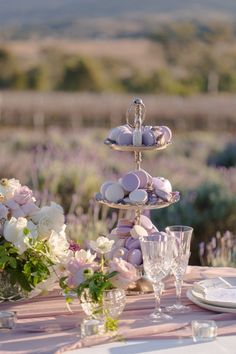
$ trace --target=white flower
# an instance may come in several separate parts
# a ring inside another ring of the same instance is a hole
[[[87,250],[87,251],[83,249],[80,250],[75,252],[75,258],[80,261],[82,262],[80,263],[89,263],[89,264],[93,262],[96,257],[96,252],[95,254],[91,254],[90,250]]]
[[[34,223],[38,225],[38,233],[40,238],[42,239],[46,238],[46,239],[50,237],[53,230],[57,233],[61,232],[64,226],[64,221],[65,221],[63,209],[61,206],[53,202],[52,201],[50,206],[45,206],[31,216],[32,219]]]
[[[103,254],[105,254],[111,251],[112,247],[114,243],[114,240],[109,240],[107,237],[101,236],[99,237],[98,237],[96,241],[91,240],[90,243],[89,242],[91,248],[97,252]]]
[[[0,195],[5,199],[9,199],[13,197],[15,192],[21,187],[20,181],[13,178],[14,179],[8,179],[4,178],[0,180]]]
[[[72,250],[69,249],[69,243],[66,238],[65,230],[65,226],[60,233],[58,233],[53,230],[47,242],[50,251],[50,255],[52,259],[55,263],[67,264],[74,254]]]
[[[28,222],[26,218],[20,217],[17,219],[13,216],[10,220],[5,222],[4,226],[3,235],[5,239],[13,244],[18,250],[19,254],[21,254],[25,252],[25,251],[28,247],[28,239],[31,238],[36,238],[37,236],[37,231],[35,226],[32,222]]]

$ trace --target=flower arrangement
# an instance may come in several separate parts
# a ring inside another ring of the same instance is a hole
[[[104,292],[114,289],[127,289],[129,285],[138,279],[137,269],[131,264],[120,258],[115,258],[111,260],[109,256],[115,240],[110,240],[106,237],[102,236],[95,241],[89,241],[90,249],[87,250],[81,249],[74,252],[74,257],[70,259],[66,267],[67,275],[60,280],[60,284],[67,297],[67,302],[71,302],[71,296],[75,293],[82,303],[86,299],[93,304],[92,309],[89,314],[90,316],[95,318],[101,316],[105,317],[105,328],[108,330],[115,330],[117,327],[117,320],[111,316],[108,308],[104,313]],[[94,255],[91,251],[95,251]]]
[[[22,186],[18,180],[14,179],[2,179],[0,182],[0,276],[4,274],[9,276],[11,284],[19,284],[21,288],[27,292],[31,292],[33,290],[37,293],[52,286],[58,278],[56,271],[72,257],[73,253],[67,240],[65,232],[65,220],[63,210],[61,206],[53,202],[48,206],[38,207],[32,191],[26,186]]]

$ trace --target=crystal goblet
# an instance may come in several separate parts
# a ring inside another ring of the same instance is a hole
[[[192,227],[180,225],[170,226],[166,228],[166,232],[170,235],[174,237],[174,241],[173,258],[171,267],[171,271],[174,276],[175,280],[175,285],[176,291],[177,301],[174,305],[168,306],[165,310],[169,313],[184,313],[189,311],[190,307],[186,306],[181,303],[181,298],[183,279],[188,265],[190,254],[190,250],[191,240],[193,229]]]
[[[148,236],[144,236],[140,238],[140,242],[142,251],[144,269],[147,276],[152,283],[155,297],[156,301],[156,306],[154,312],[149,316],[153,322],[161,322],[172,319],[172,317],[168,315],[163,313],[160,306],[160,302],[161,294],[163,290],[163,285],[162,281],[169,273],[171,268],[173,253],[173,244],[174,238],[163,232],[158,232],[157,234]]]

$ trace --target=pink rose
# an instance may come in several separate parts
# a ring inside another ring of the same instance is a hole
[[[130,284],[135,281],[139,278],[137,270],[133,265],[127,262],[120,258],[114,258],[110,263],[109,267],[109,271],[111,272],[115,271],[119,273],[118,274],[111,278],[110,281],[114,287],[118,288],[127,289]]]
[[[12,199],[10,199],[6,201],[5,204],[9,209],[11,213],[12,216],[16,218],[23,217],[25,217],[25,213],[24,212],[21,208],[19,204]]]
[[[33,194],[32,190],[31,190],[26,186],[21,186],[14,194],[13,198],[18,204],[23,205],[29,202],[33,202]]]
[[[0,220],[3,219],[7,219],[8,211],[7,207],[4,205],[0,203]]]
[[[38,211],[40,209],[33,203],[35,202],[30,202],[28,203],[27,203],[21,206],[21,210],[22,209],[26,216],[30,216]]]
[[[93,272],[96,267],[96,265],[92,263],[87,263],[75,258],[73,258],[67,265],[67,270],[69,273],[68,280],[67,278],[67,283],[69,287],[74,288],[78,286],[84,281],[85,281],[84,271],[87,270],[89,271],[87,272]]]

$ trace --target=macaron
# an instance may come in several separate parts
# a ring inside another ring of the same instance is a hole
[[[119,247],[123,247],[126,239],[126,238],[124,235],[123,237],[118,234],[117,232],[117,228],[115,228],[110,232],[109,236],[108,236],[110,240],[114,240],[116,245],[117,244],[117,242]]]
[[[126,238],[120,238],[116,236],[114,239],[115,240],[114,249],[119,248],[123,248],[125,246]]]
[[[127,255],[127,261],[133,265],[134,265],[138,266],[142,264],[142,255],[141,250],[137,249],[132,249],[134,250],[130,250]]]
[[[119,183],[112,183],[106,188],[105,193],[105,199],[111,202],[112,202],[116,203],[124,198],[124,191],[122,187],[121,187]]]
[[[123,218],[124,219],[119,219],[117,224],[118,228],[119,226],[123,227],[127,227],[127,226],[132,228],[134,224],[134,222],[132,220]]]
[[[124,203],[127,204],[132,204],[129,198],[130,197],[125,197],[123,200]]]
[[[129,198],[132,204],[140,203],[144,204],[146,203],[148,199],[148,195],[146,191],[143,189],[137,189],[139,190],[135,190],[129,194]]]
[[[145,170],[141,169],[140,170],[136,170],[132,172],[137,175],[140,181],[140,185],[139,188],[146,188],[149,180],[149,178],[148,174]]]
[[[148,233],[146,229],[140,225],[134,225],[130,232],[131,236],[135,239],[139,239],[137,238],[144,236],[148,236]]]
[[[115,182],[107,181],[103,183],[100,188],[100,193],[101,193],[103,198],[105,198],[105,192],[108,186],[109,186]]]
[[[140,223],[143,228],[148,231],[152,230],[153,226],[153,224],[151,220],[146,216],[145,215],[141,215],[140,218]],[[138,226],[137,224],[136,226]]]
[[[116,142],[117,140],[117,144],[123,146],[128,145],[132,145],[133,136],[131,132],[128,129],[124,131],[120,131],[120,132],[118,136]]]
[[[140,243],[138,239],[137,238],[129,237],[126,239],[125,246],[128,250],[133,249],[140,248]]]
[[[113,251],[111,256],[113,257],[111,258],[121,258],[125,259],[127,258],[128,250],[124,247],[120,248],[113,249],[115,250]]]
[[[120,133],[120,127],[116,127],[114,128],[109,131],[108,138],[109,139],[115,142],[117,141],[118,136]]]
[[[147,146],[151,146],[155,144],[156,141],[155,136],[153,133],[153,131],[149,128],[147,128],[143,131],[142,136],[142,141],[143,145]]]
[[[171,194],[166,192],[162,190],[156,189],[155,191],[157,196],[163,200],[169,202],[171,199]]]
[[[121,184],[125,191],[131,192],[139,188],[140,184],[140,182],[139,178],[135,173],[131,172],[122,177]]]
[[[130,227],[125,226],[121,227],[123,226],[118,226],[116,229],[117,236],[118,235],[122,237],[127,236],[131,235],[130,234],[130,233],[132,226]]]
[[[171,193],[172,191],[172,187],[170,181],[162,177],[155,177],[151,180],[153,181],[153,185],[156,191],[157,190],[161,190],[166,192],[167,193]]]
[[[160,129],[163,133],[166,143],[170,142],[172,138],[172,132],[169,127],[165,126],[161,126]]]

